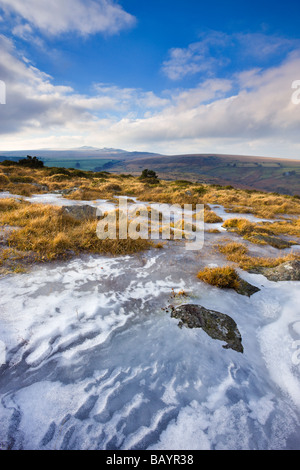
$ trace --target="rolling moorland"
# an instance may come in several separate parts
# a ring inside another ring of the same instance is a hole
[[[126,171],[133,174],[138,174],[144,168],[152,168],[156,170],[162,178],[169,179],[177,179],[182,178],[205,183],[212,183],[224,185],[232,185],[246,189],[255,189],[263,191],[276,192],[293,195],[300,193],[300,162],[296,160],[226,155],[201,154],[197,155],[154,156],[142,157],[126,160],[113,166],[113,171]]]
[[[298,195],[292,196],[248,190],[236,189],[230,185],[206,184],[193,183],[187,180],[164,181],[154,177],[139,177],[123,174],[118,175],[105,172],[95,172],[61,168],[30,168],[10,162],[0,164],[0,190],[28,198],[35,194],[59,193],[63,195],[67,206],[68,201],[91,201],[104,200],[116,203],[116,196],[136,197],[140,201],[173,204],[205,204],[204,223],[217,223],[223,220],[213,212],[209,204],[221,204],[227,212],[241,213],[241,217],[224,223],[224,228],[234,231],[254,243],[274,246],[278,248],[287,248],[297,243],[297,239],[300,235],[300,199]],[[36,260],[50,260],[67,256],[68,252],[78,253],[82,251],[117,254],[132,253],[139,249],[144,249],[151,246],[150,241],[138,240],[101,241],[97,239],[96,232],[97,220],[83,222],[88,225],[84,228],[67,216],[62,216],[61,210],[45,205],[39,206],[24,200],[18,201],[3,198],[0,221],[1,225],[23,226],[23,230],[13,231],[8,239],[9,247],[28,251],[30,237],[33,237],[31,257]],[[242,213],[250,214],[262,218],[276,220],[258,224],[245,222]],[[9,264],[9,250],[4,257],[2,252],[2,264]],[[86,240],[81,242],[85,235],[78,237],[79,233],[90,233]],[[33,218],[35,231],[31,227],[27,228],[27,223],[31,224]],[[47,218],[57,222],[50,227]],[[46,231],[42,229],[43,223],[39,224],[39,219],[43,220]],[[285,240],[289,236],[296,237],[296,240]],[[12,257],[18,259],[17,250]],[[23,252],[19,256],[22,260]],[[286,238],[281,240],[280,235]],[[292,218],[287,218],[287,213]]]
[[[185,179],[195,182],[228,185],[246,189],[256,189],[262,191],[275,192],[292,195],[300,194],[300,160],[233,155],[205,154],[167,156],[142,152],[129,152],[119,149],[99,149],[91,147],[82,147],[74,150],[41,150],[31,151],[30,155],[36,155],[44,161],[45,166],[73,168],[92,171],[99,171],[103,170],[121,174],[126,173],[138,176],[144,168],[150,168],[156,171],[162,179],[168,180]],[[17,160],[21,157],[25,157],[29,152],[12,152],[0,153],[0,161],[8,158]]]
[[[24,163],[6,162],[0,164],[0,421],[0,441],[2,449],[101,449],[105,450],[236,449],[298,449],[300,432],[299,367],[300,196],[181,179],[165,180],[157,177],[155,171],[143,171],[139,176],[43,166],[38,160],[28,159]],[[204,205],[204,248],[198,252],[185,250],[189,228],[174,218],[169,239],[99,239],[96,234],[98,206],[105,212],[117,211],[119,197],[126,197],[129,205],[145,204],[151,212],[155,203]],[[175,239],[175,231],[181,231],[183,239]]]

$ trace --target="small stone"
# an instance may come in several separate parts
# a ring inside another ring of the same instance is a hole
[[[246,281],[240,278],[239,279],[239,285],[235,289],[238,294],[245,295],[249,297],[257,292],[261,291],[260,290],[259,288],[252,285]]]

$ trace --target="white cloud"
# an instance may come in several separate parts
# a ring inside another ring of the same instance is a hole
[[[145,91],[133,88],[121,88],[117,86],[99,83],[94,85],[94,88],[98,96],[109,97],[114,106],[111,107],[122,114],[129,112],[136,115],[142,115],[164,107],[170,104],[170,99],[158,97],[151,91]]]
[[[188,75],[193,75],[202,72],[210,72],[214,67],[216,63],[216,59],[212,57],[208,57],[203,43],[200,42],[192,44],[186,48],[174,48],[169,51],[169,59],[163,62],[162,70],[167,77],[172,80],[178,80],[183,78]]]
[[[7,96],[6,104],[0,107],[1,150],[49,147],[71,147],[83,145],[124,148],[130,150],[145,150],[166,153],[211,152],[299,157],[300,105],[294,105],[291,100],[293,81],[300,79],[300,55],[295,53],[279,66],[265,70],[255,69],[237,74],[229,79],[209,79],[194,88],[167,91],[161,97],[150,91],[100,84],[95,84],[90,95],[80,94],[70,87],[54,85],[52,77],[33,67],[27,59],[18,57],[12,41],[0,35],[0,47],[2,54],[0,65],[0,79],[6,82]]]
[[[300,44],[298,40],[293,40],[274,35],[268,35],[261,33],[234,33],[230,35],[219,31],[210,31],[205,34],[201,34],[200,40],[191,44],[184,48],[173,48],[169,50],[169,58],[163,62],[162,69],[163,73],[171,80],[180,80],[187,76],[199,74],[209,76],[213,76],[220,69],[234,62],[236,69],[245,58],[255,58],[256,62],[262,64],[269,59],[299,48]]]
[[[299,47],[299,40],[295,39],[291,39],[275,35],[269,35],[261,33],[236,33],[233,37],[234,42],[241,48],[243,54],[247,56],[252,56],[260,60],[264,60],[286,52],[295,48]]]
[[[19,24],[14,27],[12,31],[13,35],[17,36],[21,38],[26,39],[30,36],[31,38],[32,33],[32,29],[30,25],[26,23],[27,24]]]
[[[174,153],[194,151],[202,151],[234,153],[234,149],[243,154],[262,154],[282,156],[299,157],[299,150],[300,106],[294,105],[291,101],[292,90],[291,85],[294,79],[299,76],[300,64],[300,59],[298,55],[293,55],[280,66],[264,71],[257,70],[252,73],[235,76],[232,82],[220,80],[209,80],[204,85],[173,96],[172,103],[159,112],[145,119],[129,119],[125,117],[110,127],[107,137],[118,136],[119,140],[130,144],[134,142],[137,147],[146,142],[157,151],[164,151],[173,149]],[[229,96],[230,86],[234,87],[239,86],[239,90]],[[206,103],[207,97],[211,102]]]
[[[201,40],[191,44],[184,48],[172,48],[169,52],[169,58],[163,63],[162,70],[171,80],[179,80],[188,75],[192,75],[201,72],[211,73],[217,66],[225,63],[226,59],[220,54],[212,54],[211,48],[222,49],[232,41],[226,33],[215,31],[211,31],[204,35],[202,35]]]
[[[103,33],[114,34],[125,28],[133,26],[135,22],[135,18],[131,15],[123,10],[121,6],[116,3],[112,0],[40,0],[0,0],[0,5],[6,14],[13,13],[25,20],[33,27],[37,28],[43,33],[49,35],[57,35],[68,32],[76,32],[82,35],[87,35],[97,33]],[[18,25],[16,32],[19,33],[22,26]],[[29,28],[25,24],[22,28]]]
[[[12,41],[0,35],[0,47],[2,54],[2,60],[0,64],[0,78],[5,82],[7,91],[6,106],[1,106],[0,121],[0,133],[2,137],[2,145],[4,145],[4,136],[12,134],[19,135],[47,132],[51,130],[54,134],[60,132],[62,128],[72,129],[75,133],[89,130],[96,132],[95,125],[102,129],[107,125],[117,121],[124,114],[133,117],[141,116],[145,113],[150,113],[167,105],[169,100],[158,97],[154,93],[131,88],[120,88],[116,86],[100,84],[93,86],[93,94],[89,95],[80,94],[70,87],[54,85],[52,77],[33,66],[25,56],[19,58]]]

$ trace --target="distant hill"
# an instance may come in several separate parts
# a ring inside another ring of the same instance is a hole
[[[156,171],[160,178],[173,180],[178,179],[187,179],[193,181],[233,186],[245,189],[254,189],[293,195],[300,194],[300,160],[220,154],[201,154],[163,155],[146,152],[130,152],[122,149],[106,148],[84,147],[69,149],[46,149],[0,152],[0,162],[7,158],[12,159],[25,158],[28,154],[42,159],[46,166],[53,166],[95,171],[105,170],[118,173],[130,173],[134,175],[140,175],[142,170],[146,168]]]
[[[145,168],[151,169],[157,172],[160,178],[167,179],[188,179],[192,181],[229,185],[246,189],[254,189],[293,195],[300,194],[300,160],[232,155],[210,154],[188,154],[186,155],[156,156],[138,157],[124,161],[114,166],[114,171],[126,173],[127,172],[135,175],[140,173]]]
[[[157,156],[160,154],[145,152],[130,152],[122,149],[106,148],[98,148],[87,146],[83,146],[83,147],[67,149],[36,149],[30,150],[8,151],[0,151],[0,156],[1,160],[5,157],[14,158],[21,157],[25,157],[29,154],[44,159],[59,159],[88,158],[99,158],[122,159],[142,157],[153,156]]]
[[[94,147],[84,146],[84,147],[69,149],[44,149],[13,151],[4,151],[0,152],[0,162],[6,159],[17,160],[24,158],[28,155],[35,156],[43,160],[45,166],[52,167],[79,168],[83,170],[98,171],[112,169],[116,164],[120,164],[124,161],[131,159],[158,156],[158,154],[143,152],[129,152],[121,149],[107,148],[98,149]]]

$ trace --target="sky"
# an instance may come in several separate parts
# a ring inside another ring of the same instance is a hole
[[[0,0],[0,151],[49,148],[64,149],[86,146],[117,148],[132,151],[145,151],[165,154],[212,153],[251,155],[300,159],[300,53],[299,2],[288,0],[277,2],[262,0],[242,1],[162,0]]]

